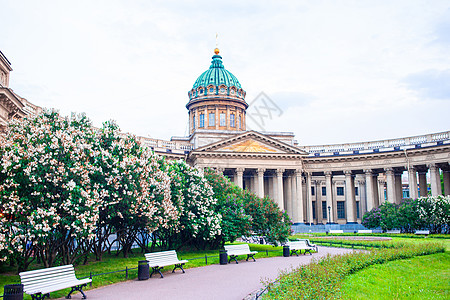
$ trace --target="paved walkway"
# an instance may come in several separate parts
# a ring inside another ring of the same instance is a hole
[[[91,290],[87,290],[86,294],[89,300],[102,299],[114,300],[119,299],[180,299],[187,300],[192,299],[199,300],[203,299],[238,300],[242,299],[252,292],[263,287],[262,279],[274,280],[281,270],[290,269],[299,265],[308,263],[314,258],[325,256],[329,254],[333,255],[352,252],[352,250],[337,248],[319,247],[319,252],[312,255],[305,255],[288,257],[259,258],[256,262],[242,260],[237,264],[233,263],[226,265],[213,265],[191,269],[187,269],[184,275],[180,271],[164,273],[164,279],[157,276],[144,281],[132,280]],[[81,294],[74,294],[71,299],[81,299]]]

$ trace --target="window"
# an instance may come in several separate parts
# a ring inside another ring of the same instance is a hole
[[[205,127],[205,121],[204,114],[200,114],[199,122],[199,124],[200,122],[199,127]]]
[[[345,208],[344,201],[337,201],[337,217],[340,219],[345,219]]]
[[[230,93],[233,95],[234,95],[235,91],[232,89]]]
[[[226,126],[226,118],[225,113],[220,113],[220,126]]]
[[[220,89],[220,93],[225,93],[225,88],[221,87]]]
[[[360,217],[360,202],[358,201],[356,201],[356,215],[359,220]]]
[[[209,90],[210,93],[213,93],[214,92],[214,88],[212,87],[210,87]]]
[[[327,219],[327,206],[325,201],[322,201],[322,213],[323,219]]]
[[[230,125],[231,127],[235,127],[235,116],[234,114],[230,114]]]
[[[358,187],[355,187],[355,196],[358,196],[359,191]]]
[[[200,89],[199,92],[201,94],[203,94],[203,89]]]
[[[314,201],[313,200],[312,205],[313,219],[316,219],[316,202]]]
[[[337,187],[337,196],[344,196],[344,187]]]
[[[209,113],[209,124],[207,125],[211,126],[215,126],[215,113]]]
[[[313,185],[311,188],[311,195],[314,196],[315,194],[315,188]]]
[[[326,187],[322,187],[322,196],[326,196]]]
[[[196,126],[196,119],[194,114],[193,119],[193,127],[195,130]]]

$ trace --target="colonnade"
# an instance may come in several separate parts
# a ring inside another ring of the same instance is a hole
[[[332,171],[310,172],[302,169],[266,168],[217,168],[232,180],[237,186],[250,190],[261,197],[267,196],[273,199],[282,210],[286,211],[294,223],[320,224],[325,223],[360,223],[365,212],[370,210],[386,201],[399,204],[403,198],[415,198],[428,195],[428,186],[432,196],[444,194],[450,196],[450,169],[448,163],[403,167],[388,167],[373,169],[351,169],[340,171]],[[408,185],[402,184],[402,177],[405,170],[408,175]],[[443,175],[444,188],[442,191],[440,176],[441,170]],[[404,192],[409,191],[409,195],[404,196]]]

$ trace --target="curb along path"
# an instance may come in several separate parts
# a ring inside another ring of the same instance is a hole
[[[352,252],[352,250],[340,248],[319,247],[319,252],[312,255],[305,255],[286,257],[258,258],[256,262],[241,260],[238,265],[233,262],[227,265],[211,265],[197,268],[187,269],[184,275],[179,270],[174,273],[165,273],[162,280],[158,275],[143,281],[133,280],[85,291],[89,300],[102,299],[114,300],[119,299],[195,299],[240,300],[246,297],[250,293],[263,287],[261,280],[275,280],[280,271],[293,268],[303,264],[307,264],[314,258],[324,257],[328,254],[334,255]],[[81,299],[81,294],[77,293],[71,299]]]

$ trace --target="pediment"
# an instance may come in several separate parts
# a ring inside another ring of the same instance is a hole
[[[230,138],[195,149],[194,152],[210,152],[231,153],[276,154],[293,154],[306,155],[307,153],[295,147],[275,139],[254,131],[249,131]]]

